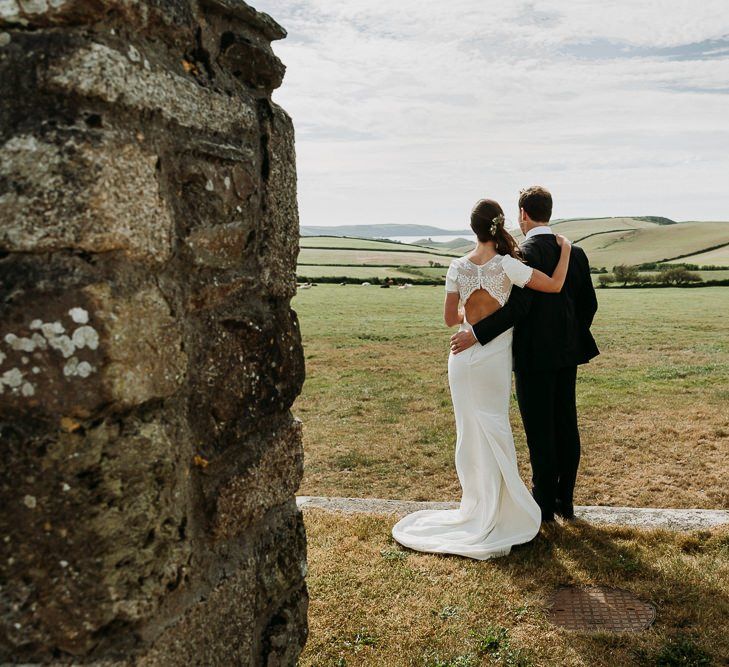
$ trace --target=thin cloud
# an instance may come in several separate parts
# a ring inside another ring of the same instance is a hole
[[[566,217],[644,213],[683,219],[726,219],[729,199],[725,182],[729,167],[729,21],[724,0],[598,3],[583,1],[504,3],[463,0],[428,4],[413,0],[349,0],[345,2],[270,0],[256,4],[288,28],[289,38],[273,46],[289,69],[276,98],[292,115],[296,126],[301,223],[314,225],[378,222],[419,222],[460,228],[475,198],[492,195],[510,209],[519,187],[538,182],[553,188],[557,215]]]

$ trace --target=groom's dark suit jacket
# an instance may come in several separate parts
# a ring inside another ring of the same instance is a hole
[[[586,363],[599,353],[590,329],[597,307],[597,300],[590,273],[588,260],[583,250],[573,244],[565,285],[560,293],[550,294],[514,287],[506,304],[492,315],[473,325],[474,333],[481,344],[485,344],[514,325],[513,353],[515,373],[550,371]],[[538,234],[524,241],[519,248],[528,265],[551,276],[558,263],[561,251],[553,234]]]

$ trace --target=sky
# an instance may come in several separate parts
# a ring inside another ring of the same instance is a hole
[[[729,7],[726,0],[568,0],[527,2],[495,0],[251,0],[258,10],[269,13],[288,30],[288,37],[272,46],[288,68],[284,83],[272,98],[290,113],[295,124],[301,225],[416,223],[458,229],[467,226],[470,209],[479,197],[498,199],[510,219],[516,220],[518,189],[538,183],[554,194],[554,217],[594,217],[616,215],[657,215],[679,220],[729,220]]]

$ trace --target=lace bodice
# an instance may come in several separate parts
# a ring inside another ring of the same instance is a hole
[[[466,302],[473,292],[479,289],[484,289],[503,306],[506,302],[514,284],[523,287],[531,278],[533,269],[511,256],[497,255],[483,265],[476,265],[464,256],[452,261],[446,275],[446,292],[458,292],[462,303]]]

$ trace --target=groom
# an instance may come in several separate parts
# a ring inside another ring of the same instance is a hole
[[[513,326],[514,330],[513,346],[516,393],[527,439],[533,475],[533,495],[541,509],[543,521],[553,521],[555,512],[566,519],[574,518],[573,495],[580,455],[580,441],[577,420],[575,392],[577,365],[586,363],[600,353],[589,330],[598,306],[586,255],[581,248],[573,245],[566,281],[560,294],[550,294],[514,287],[504,307],[473,325],[473,333],[464,330],[451,337],[451,350],[457,354],[477,343],[484,345]],[[560,250],[549,224],[552,211],[552,196],[545,188],[534,186],[522,191],[519,200],[520,215],[519,224],[526,238],[520,247],[521,254],[528,265],[551,275],[559,260]]]

